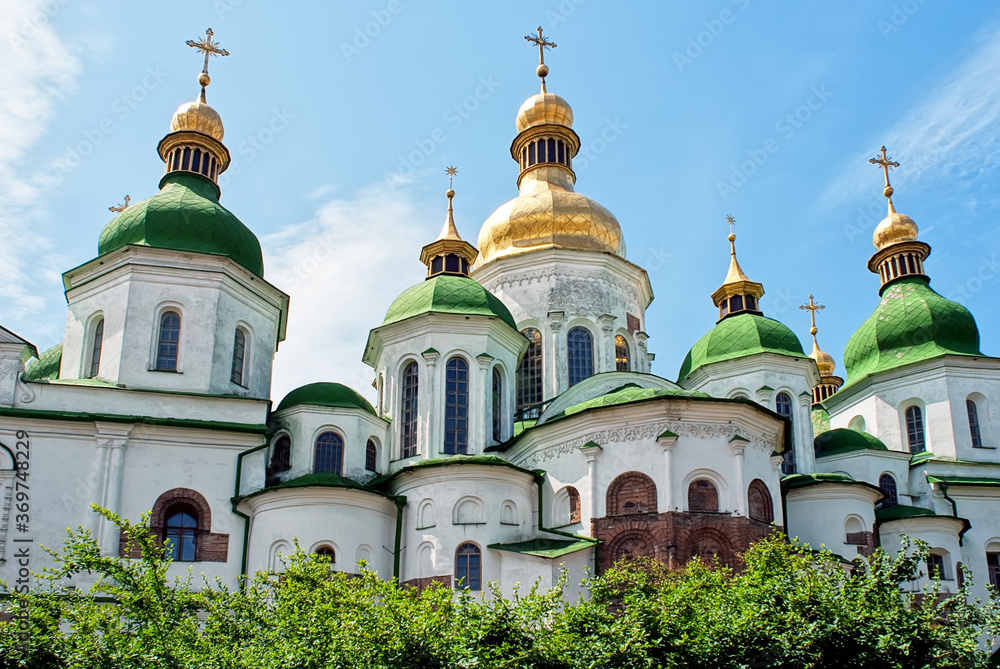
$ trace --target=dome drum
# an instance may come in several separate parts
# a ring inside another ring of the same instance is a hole
[[[553,124],[547,124],[530,128],[517,136],[512,143],[510,151],[513,159],[519,164],[520,172],[517,182],[519,186],[522,179],[529,171],[542,166],[558,166],[570,172],[572,184],[577,180],[572,170],[572,159],[577,155],[580,145],[580,138],[571,128]]]
[[[231,158],[228,149],[218,140],[200,132],[189,130],[181,130],[169,134],[162,139],[157,148],[159,154],[165,165],[165,172],[190,172],[202,175],[217,183],[218,176],[230,166]]]
[[[926,276],[922,262],[930,255],[930,246],[924,242],[916,241],[907,241],[893,244],[882,248],[875,253],[868,262],[868,270],[879,275],[882,283],[880,294],[891,283],[899,279],[916,276]]]

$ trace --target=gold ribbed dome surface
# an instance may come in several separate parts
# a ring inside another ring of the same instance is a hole
[[[224,129],[221,117],[217,111],[206,103],[196,100],[180,106],[171,119],[170,132],[185,131],[195,131],[209,136],[221,142],[224,136]]]
[[[918,225],[909,217],[893,211],[879,223],[873,234],[873,245],[879,250],[894,243],[916,241],[918,237]]]
[[[546,174],[559,168],[538,168],[529,173],[522,179],[520,195],[497,209],[482,226],[478,240],[480,255],[476,264],[480,266],[497,258],[544,248],[563,248],[612,253],[624,256],[625,246],[620,225],[612,213],[598,203],[572,190],[564,175]]]
[[[545,124],[557,124],[572,128],[573,118],[573,113],[569,104],[560,96],[547,92],[537,94],[527,99],[522,105],[518,111],[515,122],[518,134],[529,128]]]
[[[832,376],[836,368],[835,361],[831,355],[818,349],[818,346],[814,343],[813,351],[810,353],[810,357],[816,361],[821,376]]]

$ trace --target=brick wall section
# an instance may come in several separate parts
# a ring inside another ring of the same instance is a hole
[[[608,488],[606,496],[606,512],[609,516],[614,515],[623,515],[653,513],[657,512],[656,487],[651,477],[635,471],[622,474],[615,479]]]
[[[871,556],[876,546],[876,537],[874,532],[867,531],[851,533],[846,534],[846,539],[845,543],[858,546],[858,554],[867,557]],[[850,555],[844,555],[850,560],[854,557]]]
[[[196,530],[196,550],[195,561],[227,562],[228,556],[229,535]],[[132,559],[137,559],[141,557],[140,547],[136,545],[128,545],[125,534],[121,531],[119,541],[119,555]],[[153,528],[152,534],[156,537],[157,545],[163,546],[164,534],[162,528]]]
[[[403,586],[414,588],[419,592],[429,587],[435,582],[441,583],[445,588],[451,588],[452,582],[452,575],[439,575],[435,576],[411,579],[402,583]]]
[[[157,539],[157,544],[162,547],[165,536],[166,519],[176,505],[185,505],[195,512],[197,522],[195,552],[195,561],[227,562],[228,558],[229,534],[211,533],[211,509],[206,499],[195,490],[184,488],[175,488],[160,495],[154,504],[151,515],[151,532]],[[119,556],[135,559],[141,557],[138,545],[129,545],[121,532],[119,540]]]
[[[738,569],[744,566],[738,554],[746,550],[753,543],[768,536],[772,530],[772,525],[747,518],[721,513],[692,513],[668,512],[610,516],[592,520],[592,536],[605,542],[600,547],[599,565],[601,571],[609,569],[619,557],[642,556],[653,558],[671,568],[679,568],[697,555],[707,562],[715,561]]]

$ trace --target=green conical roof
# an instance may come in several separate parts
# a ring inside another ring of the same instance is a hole
[[[760,353],[772,353],[800,358],[807,358],[797,337],[789,328],[778,321],[756,314],[745,312],[724,318],[717,325],[694,344],[682,363],[678,379],[682,380],[704,365],[748,356]]]
[[[407,289],[397,297],[391,305],[381,326],[383,326],[426,313],[445,313],[490,316],[499,318],[516,330],[516,322],[507,307],[475,280],[462,276],[439,275]]]
[[[218,203],[218,188],[210,179],[193,173],[174,172],[162,177],[160,184],[161,190],[153,196],[128,207],[106,225],[101,233],[98,244],[99,255],[104,255],[127,245],[140,245],[158,248],[227,256],[257,276],[263,278],[263,259],[260,245],[255,235],[235,216]]]
[[[911,277],[896,281],[886,288],[878,306],[849,339],[844,352],[844,362],[848,377],[845,387],[875,373],[948,354],[957,355],[982,356],[979,347],[979,333],[974,317],[964,306],[943,297],[930,288],[926,277]]]
[[[304,405],[351,408],[358,408],[376,416],[375,410],[367,400],[353,389],[338,383],[326,382],[318,382],[299,387],[289,392],[282,400],[275,411],[280,411],[296,406]]]

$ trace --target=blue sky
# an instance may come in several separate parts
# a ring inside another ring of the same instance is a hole
[[[884,142],[901,167],[893,173],[896,209],[913,217],[933,250],[926,266],[935,290],[970,307],[980,325],[983,352],[1000,356],[1000,316],[991,298],[1000,287],[1000,5],[982,0],[955,5],[937,0],[765,4],[759,0],[612,3],[589,0],[490,3],[389,1],[260,3],[247,0],[209,0],[150,3],[74,0],[18,0],[0,10],[0,321],[44,349],[61,341],[66,316],[60,273],[92,258],[111,204],[152,196],[163,168],[155,150],[176,107],[196,96],[200,56],[183,44],[211,27],[231,57],[213,60],[208,100],[222,115],[235,166],[223,178],[223,203],[260,236],[265,252],[266,278],[291,295],[288,337],[275,357],[274,398],[303,382],[338,379],[365,392],[372,374],[360,361],[368,329],[379,323],[393,297],[424,276],[418,250],[439,231],[445,209],[446,165],[457,165],[455,217],[462,234],[474,244],[481,224],[495,208],[515,195],[516,166],[508,154],[517,107],[537,90],[536,53],[522,38],[540,24],[559,47],[549,54],[549,89],[569,100],[586,153],[576,161],[578,190],[608,207],[622,223],[631,260],[647,268],[656,297],[645,319],[656,373],[673,379],[688,348],[713,325],[717,315],[709,297],[727,269],[726,214],[736,216],[740,264],[767,291],[761,308],[794,329],[808,351],[808,317],[796,307],[811,293],[827,308],[819,314],[820,344],[840,362],[845,341],[877,304],[878,278],[866,270],[873,228],[885,213],[881,176],[867,161]]]

